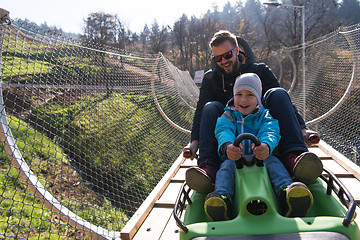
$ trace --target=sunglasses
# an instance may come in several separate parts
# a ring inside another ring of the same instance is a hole
[[[236,50],[236,45],[233,49],[228,52],[225,53],[221,55],[214,56],[213,58],[216,62],[220,62],[222,59],[223,58],[227,60],[233,57],[233,51]]]

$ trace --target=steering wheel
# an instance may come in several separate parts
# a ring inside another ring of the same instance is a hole
[[[240,144],[243,140],[248,139],[252,141],[255,145],[255,146],[259,146],[261,143],[257,137],[253,134],[249,133],[243,133],[239,135],[238,135],[234,141],[233,145],[237,147],[239,147]],[[239,169],[243,168],[244,164],[248,166],[252,166],[255,162],[258,167],[260,167],[264,166],[264,165],[263,161],[258,159],[254,156],[253,156],[251,161],[246,160],[244,157],[242,157],[238,160],[236,161],[236,165],[237,169]]]

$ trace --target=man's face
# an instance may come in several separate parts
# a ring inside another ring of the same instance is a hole
[[[217,46],[212,47],[212,51],[214,56],[220,58],[220,56],[222,56],[220,60],[220,61],[217,62],[218,66],[227,74],[229,74],[234,73],[237,69],[239,65],[238,55],[239,51],[239,48],[232,45],[230,41],[228,41],[228,40]],[[232,54],[231,58],[227,59],[226,55],[229,56]]]

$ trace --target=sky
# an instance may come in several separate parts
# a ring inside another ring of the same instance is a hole
[[[45,22],[50,26],[55,26],[60,28],[66,32],[79,33],[83,32],[84,21],[89,13],[97,12],[101,11],[106,13],[117,14],[121,21],[133,32],[141,33],[146,23],[150,29],[156,18],[159,25],[168,25],[172,27],[174,22],[178,20],[184,13],[189,17],[193,16],[200,17],[209,10],[213,10],[213,6],[217,5],[220,11],[228,1],[233,5],[240,0],[0,0],[0,7],[9,11],[11,19],[19,18],[23,19],[27,18],[30,21],[40,24]]]

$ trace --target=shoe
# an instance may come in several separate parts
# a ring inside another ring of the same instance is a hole
[[[305,128],[301,129],[304,139],[304,141],[307,147],[311,147],[319,143],[320,139],[320,134],[318,132],[311,130],[308,128]]]
[[[321,160],[313,153],[307,152],[295,151],[287,154],[282,158],[282,162],[285,167],[288,171],[294,178],[295,181],[299,181],[304,183],[308,185],[314,182],[321,174],[323,170],[323,166]]]
[[[295,165],[293,169],[294,180],[299,181],[307,185],[311,184],[312,183],[322,174],[323,170],[323,165],[321,161],[314,153],[309,152],[305,152],[301,154],[295,159]]]
[[[186,182],[190,189],[192,189],[200,193],[207,194],[213,191],[214,191],[214,185],[216,173],[216,170],[208,166],[206,167],[208,168],[203,169],[199,167],[192,167],[187,170],[185,174],[185,178]],[[209,177],[212,176],[213,178]]]
[[[305,217],[305,216],[311,208],[313,204],[313,197],[310,191],[305,184],[304,184],[300,182],[293,182],[292,184],[285,188],[283,190],[281,194],[280,199],[281,203],[284,208],[285,212],[284,211],[284,216],[289,217]]]
[[[231,202],[228,197],[224,195],[220,195],[220,194],[216,192],[211,192],[213,193],[209,193],[205,200],[204,209],[208,217],[214,221],[220,221],[229,220],[229,214],[231,206]]]

